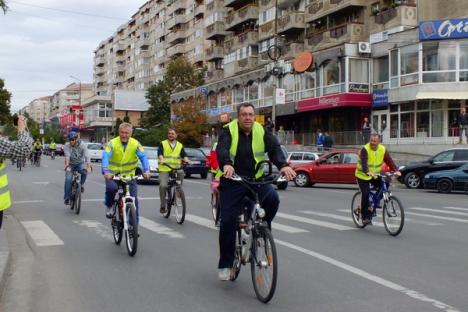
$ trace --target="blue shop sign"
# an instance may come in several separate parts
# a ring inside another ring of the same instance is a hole
[[[377,90],[374,90],[372,96],[372,107],[387,107],[388,105],[388,90],[386,89],[381,89]]]
[[[453,19],[439,20],[421,21],[419,24],[419,40],[434,40],[453,39],[468,38],[468,18],[462,19]]]
[[[212,108],[209,110],[209,114],[212,118],[214,116],[218,116],[219,114],[219,109],[217,108]]]

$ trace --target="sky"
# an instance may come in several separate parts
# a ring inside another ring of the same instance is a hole
[[[7,0],[9,8],[5,16],[0,9],[0,78],[4,80],[6,89],[12,93],[11,106],[11,111],[15,112],[27,105],[33,100],[40,97],[50,95],[72,83],[79,81],[69,76],[77,77],[83,83],[93,83],[93,73],[94,51],[100,42],[112,36],[118,27],[128,21],[147,0]]]

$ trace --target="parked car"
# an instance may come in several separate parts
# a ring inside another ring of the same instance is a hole
[[[65,156],[64,155],[64,145],[62,144],[56,144],[56,150],[55,155]]]
[[[288,185],[288,181],[284,181],[286,182],[281,182],[276,184],[277,188],[280,190],[284,190],[286,189]],[[281,145],[281,149],[285,158],[287,159],[288,155],[288,153],[284,145]],[[276,166],[273,163],[272,168],[272,174],[278,174],[279,172]],[[266,165],[265,170],[267,170],[267,166]],[[289,160],[288,163],[290,164]]]
[[[189,164],[184,167],[185,177],[189,177],[193,174],[200,174],[202,179],[206,179],[208,174],[209,169],[206,164],[206,156],[203,151],[199,148],[189,148],[185,147],[184,149],[186,153],[188,158],[191,160],[191,164]]]
[[[424,188],[429,189],[436,189],[442,193],[449,193],[453,190],[458,190],[465,191],[468,186],[468,163],[461,166],[456,169],[448,170],[436,171],[425,175],[424,180]]]
[[[294,165],[298,164],[304,164],[313,161],[317,160],[320,156],[321,155],[320,153],[304,151],[290,151],[292,152],[288,152],[288,157],[287,159],[289,163]]]
[[[302,187],[311,186],[317,183],[348,184],[356,184],[355,171],[358,159],[357,150],[345,149],[347,150],[334,150],[326,153],[316,160],[306,164],[292,165],[297,175],[294,181],[296,186]]]
[[[156,147],[152,147],[144,146],[143,148],[148,160],[150,169],[150,182],[154,182],[159,183],[158,159],[158,148]],[[136,172],[137,175],[141,174],[144,172],[143,167],[140,161],[138,161]],[[141,181],[142,180],[137,180],[137,182]]]
[[[102,144],[100,143],[94,143],[86,142],[88,143],[84,143],[86,147],[88,154],[90,158],[91,162],[95,161],[97,162],[102,160],[102,155],[104,148]]]
[[[468,148],[455,148],[453,149],[446,150],[439,153],[425,161],[411,163],[406,166],[399,167],[399,169],[402,174],[398,179],[401,183],[403,183],[409,188],[414,189],[423,187],[424,176],[435,171],[455,169],[468,162]]]

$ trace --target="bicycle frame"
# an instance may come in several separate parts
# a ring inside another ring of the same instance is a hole
[[[119,209],[119,210],[123,209],[125,203],[131,203],[135,206],[135,197],[131,196],[130,193],[130,187],[129,182],[134,179],[133,178],[127,179],[129,178],[122,178],[118,176],[114,176],[113,180],[117,181],[118,185],[118,191],[119,197],[118,201],[122,201],[122,205],[118,205]],[[124,230],[128,230],[127,214],[122,211],[122,214]]]

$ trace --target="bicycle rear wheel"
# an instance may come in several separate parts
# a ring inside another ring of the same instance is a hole
[[[166,191],[166,210],[164,214],[163,212],[163,216],[166,218],[169,218],[171,212],[172,204],[171,199],[171,195],[172,187],[168,187]]]
[[[115,202],[113,208],[114,215],[112,219],[111,223],[113,234],[114,242],[118,245],[120,244],[123,236],[123,227],[122,220],[120,217],[120,213],[118,210],[118,202]]]
[[[390,196],[388,202],[384,203],[382,214],[383,214],[383,222],[386,230],[389,234],[393,236],[397,236],[402,231],[404,224],[404,220],[405,218],[403,206],[399,199],[393,196]]]
[[[75,183],[76,187],[74,202],[74,211],[77,216],[80,212],[81,206],[81,189],[80,185]]]
[[[179,225],[183,223],[185,219],[186,209],[186,201],[183,189],[181,187],[177,187],[175,190],[174,197],[174,201],[175,215],[176,221]]]
[[[251,249],[252,253],[250,263],[251,261],[251,272],[254,289],[257,297],[261,302],[266,303],[270,301],[274,294],[276,287],[278,268],[277,256],[275,243],[272,235],[268,228],[265,227],[253,232],[253,239]]]
[[[351,208],[351,213],[354,224],[359,228],[363,228],[366,226],[362,223],[361,208],[361,192],[359,191],[354,194],[354,195],[352,199]]]
[[[133,257],[136,254],[138,242],[138,228],[136,212],[135,207],[133,204],[127,204],[126,207],[127,221],[128,223],[126,233],[126,243],[128,254]]]

